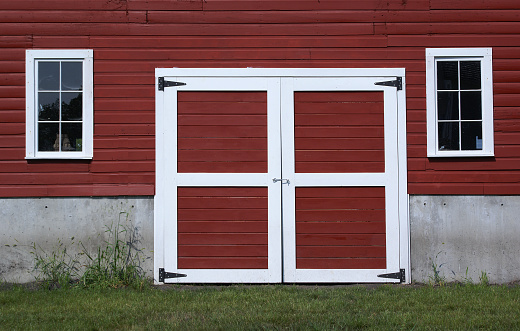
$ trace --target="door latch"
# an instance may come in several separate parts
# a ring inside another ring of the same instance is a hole
[[[275,178],[273,178],[273,183],[280,182],[283,184],[290,184],[290,183],[289,179]]]

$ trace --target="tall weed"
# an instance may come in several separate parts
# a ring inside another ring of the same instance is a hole
[[[106,226],[107,239],[92,252],[81,242],[79,242],[79,253],[71,256],[67,251],[67,247],[59,240],[55,249],[49,253],[33,243],[32,247],[35,260],[35,270],[39,272],[36,278],[46,288],[62,288],[74,286],[101,288],[129,286],[140,290],[149,283],[141,266],[142,249],[136,248],[139,242],[136,229],[128,226],[128,213],[120,211],[117,223]]]

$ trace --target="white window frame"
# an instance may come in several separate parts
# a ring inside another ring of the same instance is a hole
[[[492,56],[492,55],[492,48],[426,48],[426,88],[427,110],[427,157],[474,157],[483,156],[485,157],[494,156],[493,102]],[[436,60],[452,60],[456,61],[467,60],[481,61],[481,80],[482,102],[482,150],[439,150],[438,145],[438,133],[437,96],[436,98],[437,85]]]
[[[92,159],[93,155],[93,50],[26,50],[26,159]],[[83,62],[83,96],[82,100],[83,104],[82,131],[82,151],[38,151],[38,136],[37,89],[37,61],[42,60],[77,60]]]

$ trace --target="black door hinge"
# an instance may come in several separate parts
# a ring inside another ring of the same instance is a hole
[[[395,279],[399,279],[401,283],[404,283],[406,280],[405,273],[405,269],[400,269],[400,271],[395,273],[382,274],[378,275],[377,276],[377,277],[384,278]]]
[[[187,275],[186,274],[182,274],[176,273],[165,272],[164,268],[159,268],[159,282],[163,282],[164,284],[164,280],[170,278],[176,278],[187,277]]]
[[[402,90],[402,77],[396,77],[396,80],[379,82],[374,83],[374,85],[388,86],[392,86],[397,88],[397,90]]]
[[[158,80],[158,90],[160,91],[164,91],[164,88],[166,87],[179,86],[183,86],[187,84],[182,82],[166,81],[165,82],[164,77],[159,77]]]

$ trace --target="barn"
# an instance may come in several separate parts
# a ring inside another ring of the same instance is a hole
[[[476,280],[484,273],[493,283],[506,283],[520,279],[520,118],[520,5],[514,0],[275,0],[98,0],[68,1],[0,0],[0,221],[0,279],[21,282],[32,280],[30,271],[35,264],[28,248],[35,245],[49,251],[57,244],[100,243],[107,225],[121,220],[123,214],[146,257],[142,267],[158,282],[213,283],[290,283],[425,282],[436,274],[453,281]]]

